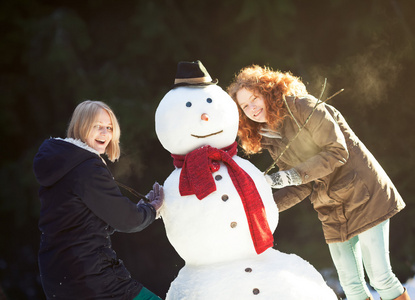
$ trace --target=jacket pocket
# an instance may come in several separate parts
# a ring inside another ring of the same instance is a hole
[[[330,187],[327,193],[328,193],[329,197],[336,201],[344,202],[345,200],[350,199],[350,196],[353,192],[354,186],[355,180],[356,182],[357,174],[354,172],[348,172],[348,173],[341,177],[337,179],[335,183]]]
[[[336,201],[344,203],[346,210],[351,211],[361,206],[367,202],[370,198],[370,194],[368,189],[366,185],[360,178],[356,172],[349,172],[343,177],[339,179],[336,183],[332,185],[328,192],[329,197]]]
[[[331,198],[327,194],[327,186],[325,181],[321,180],[316,180],[313,186],[313,192],[310,199],[315,210],[317,211],[319,220],[324,223],[333,221],[333,214],[336,209],[339,205],[339,203]]]

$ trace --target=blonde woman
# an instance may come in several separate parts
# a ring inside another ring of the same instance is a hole
[[[41,204],[39,227],[42,233],[38,260],[42,284],[47,299],[160,299],[131,277],[122,261],[118,259],[111,245],[110,235],[116,231],[125,232],[134,232],[142,230],[155,220],[157,210],[162,206],[163,196],[162,188],[156,183],[149,195],[151,202],[135,204],[122,195],[101,155],[105,153],[111,162],[117,160],[120,155],[119,141],[120,137],[120,128],[114,113],[105,103],[98,101],[84,101],[76,107],[69,125],[66,139],[52,138],[44,141],[34,159],[34,172],[41,187],[39,193]]]
[[[275,190],[274,197],[280,212],[286,210],[305,199],[310,199],[321,221],[326,241],[339,276],[340,281],[348,300],[372,299],[365,282],[364,268],[369,276],[371,285],[377,290],[383,299],[394,299],[405,300],[409,299],[408,293],[391,270],[388,245],[389,241],[389,219],[403,209],[405,204],[394,186],[380,165],[354,133],[340,113],[334,107],[320,103],[305,127],[297,137],[299,126],[305,123],[316,104],[317,99],[307,93],[306,87],[299,78],[288,72],[274,71],[266,67],[254,65],[242,69],[235,77],[233,82],[228,88],[228,92],[239,107],[240,117],[238,136],[242,148],[250,155],[266,149],[275,160],[285,150],[278,163],[279,171],[266,176],[267,180]],[[292,141],[288,149],[285,147]]]

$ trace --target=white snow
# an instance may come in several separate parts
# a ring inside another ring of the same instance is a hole
[[[410,278],[404,285],[404,286],[407,290],[409,295],[412,299],[415,299],[415,276],[414,278]]]
[[[260,255],[251,256],[247,258],[201,266],[186,265],[180,271],[177,279],[172,284],[165,300],[178,299],[188,300],[199,299],[207,300],[216,299],[236,299],[240,300],[256,298],[261,299],[303,299],[314,300],[337,299],[332,290],[328,288],[321,276],[310,264],[295,254],[286,254],[271,248]]]

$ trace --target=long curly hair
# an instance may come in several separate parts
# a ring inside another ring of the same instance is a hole
[[[308,94],[305,86],[300,79],[289,72],[274,71],[268,67],[261,67],[257,65],[252,65],[241,69],[227,89],[228,93],[237,104],[239,113],[239,123],[238,136],[241,146],[247,155],[262,152],[261,141],[262,137],[258,132],[265,124],[253,121],[247,117],[239,105],[236,96],[238,91],[244,88],[252,92],[262,95],[265,101],[267,115],[267,119],[266,123],[269,128],[278,131],[282,125],[285,118],[290,116],[284,103],[283,96],[303,96]]]

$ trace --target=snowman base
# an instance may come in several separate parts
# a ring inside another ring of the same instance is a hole
[[[338,299],[335,294],[327,285],[321,275],[311,264],[294,254],[287,254],[271,248],[262,254],[238,260],[206,265],[185,265],[180,271],[177,278],[173,281],[166,296],[166,300],[222,300],[236,299],[240,300],[251,299],[270,299],[297,300],[301,299],[316,300],[333,300]]]

